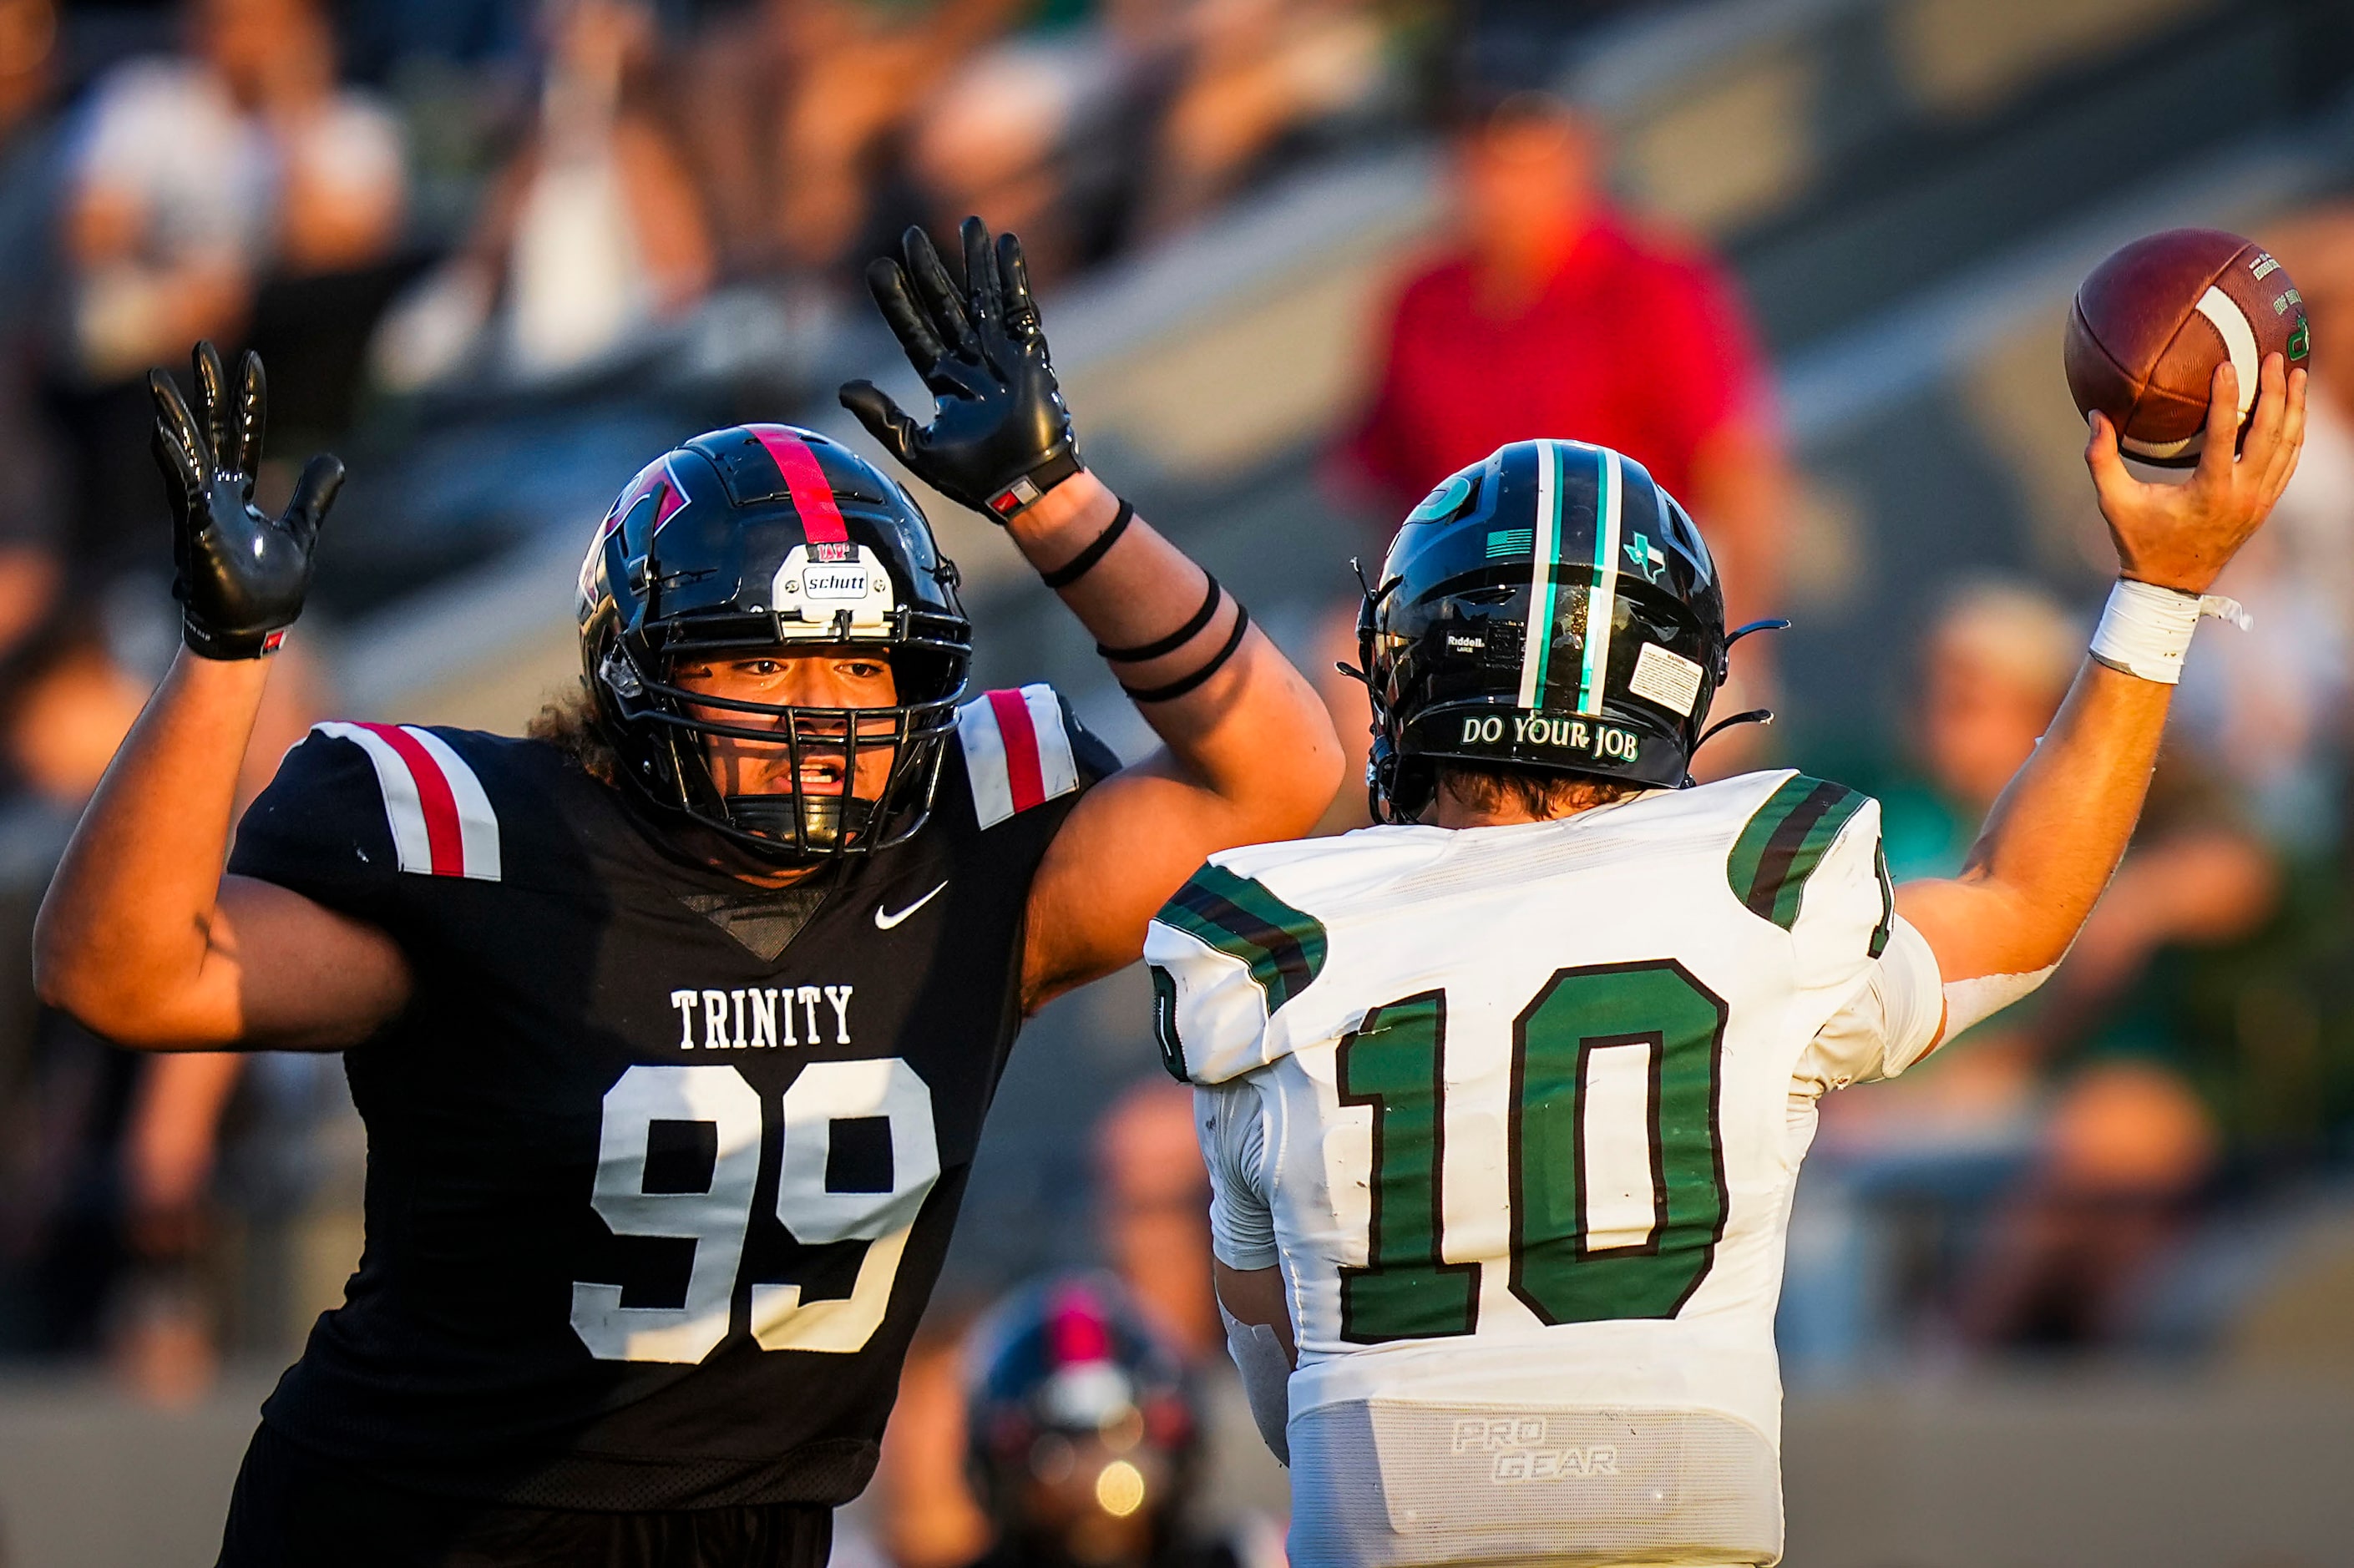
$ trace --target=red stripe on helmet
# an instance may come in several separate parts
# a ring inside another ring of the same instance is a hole
[[[783,478],[809,543],[841,544],[850,539],[831,486],[814,453],[801,439],[781,426],[756,425],[749,428],[776,463]]]
[[[658,489],[659,500],[653,529],[657,534],[688,502],[686,489],[678,477],[670,459],[663,459],[664,481]]]
[[[1045,795],[1038,740],[1027,705],[1019,690],[993,690],[986,693],[1003,746],[1013,810],[1017,813],[1044,802]]]
[[[1104,1312],[1091,1290],[1074,1285],[1058,1291],[1051,1306],[1046,1328],[1054,1362],[1058,1367],[1109,1361],[1112,1340]]]
[[[397,725],[368,723],[359,726],[381,738],[401,758],[416,785],[429,844],[432,875],[464,875],[465,861],[460,815],[454,795],[439,762],[418,740]]]

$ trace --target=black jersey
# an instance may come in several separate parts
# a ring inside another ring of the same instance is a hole
[[[1018,1025],[1024,908],[1037,864],[1074,801],[1115,763],[1044,685],[989,694],[961,709],[928,827],[825,889],[766,892],[686,858],[554,746],[419,726],[323,725],[294,750],[240,825],[229,870],[286,886],[384,928],[410,960],[414,997],[393,1025],[345,1055],[351,1091],[368,1130],[366,1250],[358,1270],[263,1409],[265,1422],[293,1441],[412,1488],[558,1508],[644,1509],[850,1499],[870,1477],[907,1343],[940,1267],[987,1107]]]

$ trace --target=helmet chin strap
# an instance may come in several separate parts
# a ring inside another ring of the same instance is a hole
[[[1717,734],[1728,728],[1747,724],[1770,726],[1776,718],[1775,711],[1766,708],[1756,708],[1732,715],[1707,726],[1693,743],[1691,750],[1693,756]],[[1744,624],[1726,635],[1723,646],[1728,651],[1742,639],[1757,632],[1787,630],[1793,625],[1789,620],[1776,617],[1755,620]],[[1685,782],[1688,788],[1692,781],[1688,770]]]
[[[1772,709],[1759,708],[1742,712],[1726,717],[1711,725],[1693,744],[1694,754],[1711,738],[1723,730],[1737,726],[1754,723],[1762,726],[1771,726],[1776,716]]]
[[[1763,619],[1746,623],[1728,633],[1723,643],[1728,649],[1744,638],[1761,631],[1773,631],[1791,629],[1793,623],[1787,619],[1776,617]]]

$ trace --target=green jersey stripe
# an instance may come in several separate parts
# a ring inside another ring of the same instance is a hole
[[[1758,879],[1759,863],[1775,831],[1812,789],[1818,781],[1802,775],[1795,775],[1778,787],[1749,818],[1728,856],[1727,875],[1734,893],[1746,904]]]
[[[1596,464],[1597,514],[1583,648],[1583,658],[1576,712],[1592,716],[1602,713],[1615,618],[1616,584],[1624,482],[1618,453],[1606,448],[1592,448]]]
[[[1558,444],[1551,440],[1537,440],[1538,495],[1529,613],[1525,630],[1518,705],[1532,714],[1543,708],[1556,609],[1556,570],[1560,535],[1561,489],[1559,480],[1561,457]]]
[[[1796,774],[1778,787],[1748,820],[1728,856],[1727,874],[1733,891],[1754,913],[1789,930],[1795,925],[1804,885],[1848,821],[1865,804],[1867,797],[1838,784]]]
[[[1775,887],[1772,919],[1786,930],[1793,928],[1797,918],[1804,885],[1845,825],[1861,809],[1865,798],[1839,785],[1825,785],[1825,789],[1839,792],[1828,799],[1819,790],[1776,833],[1777,842],[1795,832],[1797,840]],[[1811,812],[1819,799],[1822,804],[1802,833],[1796,833],[1798,822]],[[1770,847],[1761,870],[1771,869],[1779,844]]]
[[[1180,889],[1160,914],[1161,921],[1245,962],[1266,997],[1270,1016],[1313,981],[1323,966],[1327,947],[1325,928],[1312,916],[1284,903],[1261,884],[1206,864]]]

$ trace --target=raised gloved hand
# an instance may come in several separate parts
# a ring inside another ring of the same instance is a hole
[[[868,265],[867,282],[886,322],[937,400],[932,423],[920,427],[885,393],[866,380],[843,386],[839,400],[911,471],[949,497],[1002,521],[1082,469],[1069,413],[1058,387],[1018,240],[1010,233],[993,239],[980,217],[968,217],[961,228],[965,283],[959,289],[923,229],[910,227],[903,238],[904,262],[884,257]]]
[[[204,342],[192,354],[199,414],[193,417],[170,375],[151,370],[149,387],[157,409],[152,448],[175,507],[175,595],[183,604],[184,641],[199,656],[219,660],[251,659],[272,652],[299,614],[312,578],[316,532],[344,480],[344,465],[333,455],[315,455],[304,468],[284,516],[272,521],[251,503],[262,444],[265,395],[262,364],[252,352],[243,355],[236,397],[232,403],[222,362],[212,344]]]

